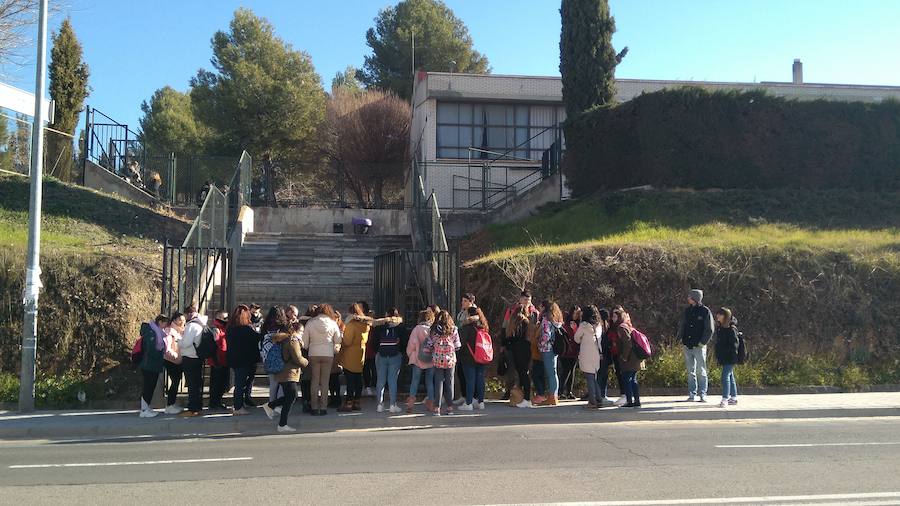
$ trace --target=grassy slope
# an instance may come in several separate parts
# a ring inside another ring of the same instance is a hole
[[[699,192],[679,191],[658,191],[604,194],[574,202],[550,206],[539,215],[526,221],[491,227],[489,234],[493,249],[483,260],[530,252],[538,253],[559,252],[596,246],[648,245],[679,249],[702,248],[722,249],[765,246],[774,248],[808,251],[838,251],[858,257],[895,259],[900,243],[900,195],[850,191],[830,191],[808,192],[793,190],[758,192],[741,190]]]

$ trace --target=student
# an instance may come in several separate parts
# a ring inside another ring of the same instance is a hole
[[[698,399],[699,393],[699,402],[706,402],[706,398],[708,386],[708,376],[706,359],[707,355],[707,345],[714,332],[715,326],[712,312],[702,304],[703,292],[697,289],[691,289],[687,295],[688,306],[685,310],[678,328],[677,338],[682,342],[685,364],[687,370],[689,394],[687,401],[692,402]]]
[[[280,306],[276,305],[269,308],[267,313],[260,326],[260,335],[264,336],[273,335],[277,332],[277,316],[283,313],[287,316],[287,311]],[[274,374],[267,374],[268,378],[269,392],[269,402],[274,401],[279,395],[279,385]],[[255,407],[255,403],[250,399],[244,399],[244,404],[250,407]]]
[[[341,354],[341,363],[346,381],[347,391],[346,402],[338,411],[343,412],[361,411],[360,399],[362,395],[363,383],[363,373],[365,362],[365,355],[369,340],[371,319],[365,313],[361,304],[357,302],[351,305],[348,311],[349,315],[343,335]]]
[[[530,324],[531,312],[529,307],[521,305],[517,312],[511,315],[507,322],[505,329],[503,343],[504,348],[509,351],[510,363],[510,368],[514,369],[518,378],[518,383],[523,392],[523,400],[518,403],[517,407],[524,408],[531,407],[531,377],[530,373],[531,359],[531,343],[528,338]]]
[[[335,358],[332,362],[332,365],[329,376],[328,387],[329,398],[327,407],[337,409],[343,405],[341,394],[340,381],[340,376],[343,371],[341,364],[340,352],[336,350]],[[343,317],[339,311],[335,310],[337,317],[337,323],[342,337],[345,331],[345,324]]]
[[[432,361],[423,361],[418,352],[426,345],[431,327],[434,322],[435,316],[431,310],[426,308],[418,313],[418,323],[411,333],[407,345],[406,352],[411,370],[411,379],[406,412],[409,414],[413,413],[417,393],[422,376],[424,376],[426,391],[426,397],[424,403],[426,411],[433,412],[434,386]]]
[[[140,418],[151,418],[159,414],[151,408],[152,400],[160,374],[164,369],[164,352],[166,348],[166,333],[165,328],[169,319],[163,315],[159,315],[151,322],[143,322],[140,328],[140,333],[142,356],[139,364],[142,374],[143,383],[142,388]]]
[[[245,399],[250,398],[257,365],[261,360],[259,347],[262,337],[252,326],[252,315],[251,308],[246,305],[238,305],[231,313],[225,333],[227,362],[232,368],[234,377],[233,406],[233,415],[246,415],[251,413],[245,406]]]
[[[297,396],[297,383],[300,377],[300,369],[308,362],[302,356],[302,338],[296,330],[296,322],[291,323],[284,311],[279,308],[272,327],[272,342],[278,344],[270,352],[280,352],[284,361],[284,368],[274,375],[279,384],[281,394],[278,398],[263,405],[263,409],[270,419],[274,419],[276,413],[274,408],[281,407],[277,432],[296,432],[295,428],[289,427],[287,423],[291,408]]]
[[[594,409],[600,407],[598,396],[598,386],[596,380],[596,374],[600,366],[600,349],[599,344],[605,330],[599,311],[596,306],[590,305],[584,308],[582,320],[574,336],[574,341],[580,345],[578,361],[580,369],[585,375],[588,391],[588,403],[584,409]]]
[[[624,378],[621,367],[618,342],[619,332],[619,325],[623,322],[622,317],[627,315],[621,306],[616,306],[611,315],[602,309],[600,313],[609,319],[609,327],[601,343],[601,352],[602,356],[601,367],[598,373],[599,392],[601,404],[621,406],[627,403],[624,387]],[[609,367],[614,367],[614,374],[621,394],[618,400],[609,399],[608,395]]]
[[[182,359],[180,353],[180,343],[186,322],[185,316],[179,312],[174,312],[169,319],[169,326],[165,329],[166,333],[166,348],[164,354],[165,368],[169,383],[169,386],[166,393],[166,407],[164,411],[167,414],[180,414],[182,411],[182,407],[176,403],[177,396],[183,373],[182,364]]]
[[[478,332],[490,332],[486,317],[480,308],[470,305],[466,312],[467,316],[462,320],[463,324],[459,330],[461,345],[458,360],[466,380],[465,403],[459,407],[460,411],[472,411],[476,409],[484,409],[485,381],[485,365],[477,363],[474,356]]]
[[[432,351],[432,360],[434,372],[434,381],[435,399],[433,414],[437,416],[441,415],[442,401],[446,401],[447,404],[443,414],[453,414],[452,396],[453,392],[453,375],[457,360],[457,351],[461,346],[458,332],[453,321],[453,317],[446,311],[441,311],[437,316],[432,326],[426,348]]]
[[[230,380],[231,372],[227,359],[227,341],[225,337],[227,325],[228,314],[222,310],[216,313],[212,326],[216,330],[215,347],[215,351],[213,356],[207,359],[207,363],[210,368],[209,410],[226,410],[227,408],[223,402],[223,398],[230,386]]]
[[[314,317],[306,323],[304,336],[303,347],[309,350],[309,360],[312,373],[310,387],[311,414],[315,416],[323,416],[327,414],[329,376],[336,351],[340,349],[342,338],[337,322],[338,316],[329,304],[322,304],[317,309]]]
[[[560,386],[559,399],[577,400],[573,392],[579,352],[579,344],[575,342],[574,336],[580,324],[582,316],[582,311],[580,306],[575,305],[566,314],[565,321],[563,328],[566,341],[566,347],[564,352],[558,357],[559,367],[558,381]]]
[[[468,310],[472,307],[477,307],[475,303],[476,298],[474,294],[470,293],[465,293],[462,297],[460,307],[460,311],[456,314],[455,322],[457,329],[461,329],[469,317]],[[462,368],[457,366],[456,375],[456,390],[455,395],[457,396],[454,402],[454,406],[459,406],[465,403],[465,394],[467,390],[467,381]]]
[[[555,339],[565,339],[563,327],[564,320],[560,307],[555,302],[546,301],[542,302],[543,311],[540,326],[540,333],[538,341],[538,348],[541,355],[547,396],[542,405],[554,406],[558,404],[558,397],[559,386],[557,368],[557,357],[553,349]]]
[[[383,402],[385,386],[389,388],[389,402],[388,411],[392,414],[398,414],[403,411],[397,404],[398,394],[397,387],[399,374],[402,363],[402,357],[400,349],[400,331],[398,327],[402,322],[398,310],[394,308],[387,311],[384,319],[373,322],[376,327],[373,332],[376,348],[376,357],[375,361],[377,374],[375,394],[377,405],[376,411],[381,414],[385,409]]]
[[[737,404],[737,388],[734,373],[735,364],[738,360],[740,341],[731,309],[723,307],[717,311],[715,317],[718,327],[715,333],[715,353],[717,361],[722,368],[721,380],[722,392],[722,399],[719,405],[720,409],[728,406]]]
[[[184,417],[195,417],[201,415],[204,378],[203,377],[203,365],[197,354],[197,348],[200,344],[203,330],[207,323],[207,316],[198,313],[196,306],[192,304],[185,308],[187,323],[179,346],[182,359],[182,367],[188,390],[188,404],[186,410],[180,414]]]
[[[637,376],[638,372],[644,369],[644,360],[640,357],[634,351],[633,329],[631,325],[631,319],[628,313],[618,308],[612,313],[619,315],[618,336],[618,345],[620,360],[624,382],[624,387],[627,403],[620,407],[629,408],[640,408],[641,404]]]
[[[301,370],[300,390],[302,394],[302,409],[303,413],[312,414],[310,388],[312,376],[312,367],[306,367]],[[319,306],[315,304],[308,306],[306,312],[299,319],[300,324],[304,326],[313,318],[318,310]],[[309,349],[302,349],[303,358],[309,359]]]
[[[532,304],[532,295],[530,291],[526,289],[521,292],[516,303],[506,309],[501,327],[505,333],[511,319],[524,308],[526,313],[533,322],[536,322],[539,317],[539,312]],[[500,355],[504,358],[509,366],[505,377],[506,389],[501,398],[503,400],[509,400],[510,394],[510,390],[516,383],[519,377],[517,370],[513,365],[515,361],[511,350],[504,343],[502,339],[499,351]],[[524,391],[524,386],[520,386]]]

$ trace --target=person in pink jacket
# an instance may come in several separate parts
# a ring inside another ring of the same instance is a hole
[[[407,413],[412,413],[416,401],[416,397],[422,376],[424,375],[425,379],[426,392],[425,407],[428,412],[432,412],[434,399],[433,369],[432,362],[420,360],[419,353],[428,339],[431,326],[434,321],[435,316],[431,309],[426,308],[418,313],[418,324],[411,332],[406,351],[411,369],[411,380],[407,402]]]

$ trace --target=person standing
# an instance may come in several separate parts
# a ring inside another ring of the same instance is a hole
[[[698,289],[691,289],[687,295],[688,306],[685,310],[680,323],[677,338],[683,343],[683,350],[688,379],[689,396],[687,402],[693,402],[699,398],[699,402],[706,402],[708,383],[708,373],[706,360],[708,343],[712,337],[715,325],[712,313],[709,308],[703,305],[703,292]]]
[[[345,327],[341,347],[341,361],[346,381],[347,391],[346,402],[338,411],[343,412],[361,411],[360,399],[362,395],[363,383],[363,372],[365,361],[365,353],[369,340],[371,319],[364,312],[362,306],[358,303],[353,303],[349,309],[349,317]]]
[[[574,336],[574,341],[580,345],[578,361],[580,370],[584,373],[588,391],[588,403],[585,409],[594,409],[600,407],[598,396],[598,386],[596,380],[596,374],[600,366],[601,357],[599,344],[604,332],[604,327],[599,311],[596,306],[590,305],[584,308],[582,320]]]
[[[462,297],[460,306],[460,310],[457,314],[455,319],[456,329],[462,329],[469,317],[469,308],[473,307],[477,307],[475,303],[476,299],[475,295],[467,292]],[[455,395],[457,396],[454,401],[454,405],[459,406],[465,403],[465,397],[467,381],[462,367],[456,367],[456,390]]]
[[[329,378],[335,354],[340,348],[342,336],[337,323],[338,316],[329,304],[323,304],[318,307],[314,317],[308,321],[305,327],[305,338],[303,342],[303,347],[309,350],[309,360],[312,371],[310,387],[311,414],[315,416],[323,416],[327,413]]]
[[[537,345],[540,353],[546,387],[546,397],[542,405],[554,406],[558,404],[558,397],[559,386],[557,368],[557,357],[554,351],[554,340],[559,339],[565,339],[565,334],[563,328],[563,317],[560,307],[555,302],[546,301],[542,302],[543,311],[540,326],[540,333]]]
[[[634,351],[635,345],[633,337],[634,332],[629,314],[623,310],[621,321],[618,327],[618,346],[626,399],[626,404],[620,407],[627,408],[641,408],[641,403],[637,376],[638,372],[644,369],[644,360]]]
[[[576,398],[573,391],[576,374],[576,369],[579,352],[579,344],[575,342],[574,337],[580,324],[582,316],[582,309],[577,305],[572,307],[566,315],[565,322],[563,326],[564,336],[566,343],[565,351],[558,357],[559,371],[558,377],[559,387],[559,399],[575,400]]]
[[[627,403],[624,386],[624,378],[621,367],[619,347],[619,326],[623,323],[631,324],[627,321],[628,315],[621,306],[615,306],[611,314],[601,309],[601,316],[605,316],[604,321],[609,320],[608,330],[604,334],[601,344],[602,361],[598,375],[599,393],[600,397],[598,401],[602,404],[621,406]],[[620,393],[619,399],[614,401],[608,397],[609,371],[610,367],[614,368],[614,373]]]
[[[214,355],[206,360],[210,368],[209,410],[226,410],[227,408],[223,402],[223,398],[230,386],[230,381],[231,373],[227,359],[227,341],[225,337],[227,325],[228,314],[222,310],[216,313],[212,326],[216,333]]]
[[[447,311],[441,311],[435,319],[431,329],[429,338],[426,344],[426,348],[432,351],[432,360],[434,371],[434,381],[435,399],[433,414],[441,416],[442,401],[446,401],[446,408],[442,413],[447,414],[453,414],[452,398],[453,392],[453,375],[457,362],[457,351],[461,346],[459,335],[454,323],[453,318]]]
[[[738,361],[740,344],[740,340],[731,309],[723,307],[716,312],[717,329],[715,335],[715,353],[717,361],[722,368],[721,380],[722,398],[719,407],[724,408],[737,404],[737,388],[734,373],[734,368]]]
[[[208,320],[207,316],[198,313],[196,306],[190,305],[184,309],[187,321],[182,339],[179,344],[182,361],[182,366],[188,390],[188,403],[186,411],[180,414],[184,417],[195,417],[201,415],[202,409],[203,383],[203,364],[197,353],[197,349],[200,344],[204,328],[206,327]]]
[[[528,306],[520,306],[517,312],[508,319],[504,331],[503,348],[509,352],[510,368],[514,370],[517,377],[519,386],[522,390],[523,398],[516,406],[522,408],[531,407],[531,343],[528,337],[529,333],[531,315]]]
[[[245,406],[245,399],[250,398],[257,366],[261,358],[259,348],[262,337],[252,326],[252,309],[246,305],[238,305],[231,313],[225,333],[225,338],[227,347],[226,356],[228,365],[232,368],[234,379],[233,402],[233,415],[246,415],[251,413]]]
[[[426,345],[431,327],[434,322],[435,314],[429,309],[424,309],[418,313],[418,323],[411,333],[407,345],[406,352],[411,370],[411,379],[406,412],[409,414],[413,413],[417,393],[422,376],[425,376],[426,397],[424,402],[426,411],[430,412],[433,410],[434,392],[433,367],[431,361],[425,360],[419,354],[420,350]]]
[[[270,419],[274,419],[276,413],[275,409],[280,407],[281,411],[279,415],[278,432],[296,432],[295,428],[288,426],[287,423],[291,408],[297,397],[297,383],[300,377],[300,370],[307,361],[302,356],[302,338],[300,333],[296,331],[296,322],[291,323],[284,311],[280,311],[274,326],[272,340],[275,344],[270,353],[281,352],[284,363],[283,369],[274,375],[280,386],[279,390],[281,394],[276,400],[263,404],[264,411]]]
[[[525,288],[520,294],[516,303],[508,307],[505,311],[501,327],[505,335],[511,320],[517,320],[518,313],[525,311],[532,323],[536,323],[539,317],[539,311],[532,305],[532,295],[530,291]],[[505,344],[506,339],[501,339],[501,345],[499,351],[502,358],[508,366],[505,378],[506,389],[501,398],[503,400],[509,400],[510,396],[510,389],[520,381],[520,376],[517,371],[513,355],[513,351]],[[525,389],[524,385],[519,383],[520,388]],[[530,392],[530,378],[528,388]],[[514,326],[519,323],[515,321]]]
[[[486,365],[478,363],[475,359],[475,352],[477,345],[478,332],[489,332],[489,327],[485,316],[481,309],[471,304],[466,312],[467,314],[459,331],[461,346],[458,356],[459,365],[462,369],[466,380],[465,402],[459,407],[460,411],[472,411],[476,409],[484,409],[485,383],[485,373]]]
[[[168,322],[168,317],[159,314],[152,322],[143,322],[140,328],[141,350],[142,355],[139,364],[142,374],[142,381],[141,408],[139,416],[143,418],[152,418],[159,414],[151,408],[152,400],[160,374],[164,369],[164,352],[166,348],[166,332],[164,328]]]
[[[373,322],[376,327],[373,332],[376,348],[376,384],[375,395],[377,402],[376,412],[381,413],[386,410],[383,403],[385,386],[389,389],[389,404],[387,410],[392,414],[399,414],[403,410],[397,405],[398,393],[398,381],[402,360],[400,348],[400,330],[399,326],[403,321],[397,309],[393,308],[387,311],[384,319]]]

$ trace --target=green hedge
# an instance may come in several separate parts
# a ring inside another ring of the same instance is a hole
[[[900,190],[900,102],[890,100],[880,103],[787,100],[760,92],[708,91],[694,86],[640,95],[627,103],[593,109],[571,119],[565,126],[567,145],[565,169],[569,184],[576,195],[585,195],[601,189],[615,189],[646,185],[664,188],[871,188]]]

